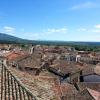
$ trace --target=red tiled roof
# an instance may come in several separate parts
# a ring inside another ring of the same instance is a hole
[[[9,61],[16,60],[16,59],[26,55],[28,55],[28,53],[20,52],[11,52],[6,55],[6,59]]]
[[[88,91],[92,97],[96,100],[100,100],[100,92],[87,88]]]
[[[76,94],[78,92],[74,86],[74,85],[68,83],[64,83],[60,85],[62,93],[62,96],[66,95],[67,93],[67,95]]]
[[[65,60],[56,60],[52,63],[54,64],[50,66],[56,69],[56,70],[60,70],[62,73],[66,74],[67,73],[71,73],[76,72],[82,69],[84,67],[76,63],[70,63],[72,64],[69,63]]]

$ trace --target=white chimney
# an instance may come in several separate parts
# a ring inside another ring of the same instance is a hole
[[[34,53],[34,49],[33,45],[30,49],[30,54],[33,54]]]

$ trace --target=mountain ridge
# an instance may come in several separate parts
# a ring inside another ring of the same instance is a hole
[[[24,43],[25,41],[29,41],[28,40],[16,37],[16,36],[9,35],[5,33],[0,33],[0,40],[1,44],[3,42],[10,43],[14,43],[12,42],[17,43]]]
[[[49,41],[45,40],[32,40],[24,39],[14,36],[3,33],[0,33],[0,43],[26,43],[37,44],[41,44],[54,45],[65,45],[70,44],[74,45],[72,44],[77,45],[88,45],[86,46],[91,45],[95,45],[93,46],[97,45],[95,46],[100,46],[100,42],[87,42],[83,41],[85,42],[77,41],[51,41],[47,40]]]

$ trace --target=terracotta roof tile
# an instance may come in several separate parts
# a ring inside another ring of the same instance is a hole
[[[74,86],[74,85],[67,83],[62,84],[60,85],[62,93],[62,96],[67,94],[68,95],[73,94],[77,94],[77,92],[78,92]]]
[[[87,88],[87,89],[91,95],[95,100],[100,100],[100,92]]]
[[[81,66],[76,63],[70,63],[72,64],[69,63],[65,60],[57,60],[55,61],[54,61],[52,66],[51,67],[55,68],[55,69],[60,71],[65,74],[67,73],[71,73],[79,71],[81,68],[82,70]]]
[[[5,56],[8,61],[16,60],[17,59],[23,57],[21,56],[30,55],[28,53],[20,52],[11,52],[9,53]]]

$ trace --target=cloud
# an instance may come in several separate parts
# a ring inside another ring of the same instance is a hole
[[[96,33],[100,33],[100,29],[92,29],[88,30],[88,32]]]
[[[85,26],[85,28],[79,28],[76,30],[80,32],[91,33],[100,33],[100,24],[97,24],[92,27],[88,28]]]
[[[100,33],[100,24],[96,24],[96,26],[95,24],[93,28],[89,30],[89,32],[98,33]]]
[[[40,35],[41,34],[37,33],[25,32],[27,33],[23,33],[22,35],[24,39],[27,39],[36,40],[40,39]]]
[[[98,24],[94,26],[95,28],[100,29],[100,24]]]
[[[13,35],[15,32],[15,28],[7,26],[3,27],[3,32],[9,34]]]
[[[47,32],[45,33],[66,33],[68,29],[65,27],[64,28],[54,29],[56,28],[51,29],[47,29]]]
[[[74,10],[78,10],[82,9],[93,8],[97,7],[98,6],[94,3],[89,1],[88,2],[82,3],[74,6],[69,9]]]
[[[41,30],[41,32],[31,33],[33,32],[24,32],[23,35],[24,38],[30,39],[34,40],[32,39],[37,40],[46,39],[46,37],[51,37],[57,35],[63,35],[64,33],[64,36],[66,32],[67,34],[67,30],[68,30],[66,26],[62,27],[64,28],[54,28],[50,29],[52,28]],[[58,33],[60,34],[57,34]]]
[[[87,31],[87,29],[85,28],[81,28],[77,29],[77,31]]]

